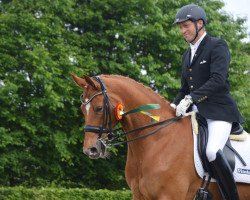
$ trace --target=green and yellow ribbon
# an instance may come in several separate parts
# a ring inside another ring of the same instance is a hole
[[[146,105],[136,108],[127,112],[123,112],[120,114],[124,115],[122,116],[134,113],[138,113],[139,112],[150,117],[152,120],[153,121],[160,121],[160,116],[153,115],[150,113],[145,111],[147,110],[156,109],[160,108],[160,105],[158,104],[146,104]]]

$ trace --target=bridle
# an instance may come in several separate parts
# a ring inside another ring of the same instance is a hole
[[[97,93],[90,97],[88,101],[85,102],[83,99],[83,95],[80,96],[80,99],[83,105],[86,105],[92,101],[95,97],[99,95],[103,95],[104,96],[103,103],[103,117],[102,126],[99,126],[85,125],[84,130],[86,132],[92,132],[98,134],[98,138],[102,138],[101,137],[103,133],[107,133],[108,134],[113,132],[112,125],[111,116],[110,105],[110,101],[107,93],[107,89],[104,83],[100,77],[98,76],[94,76],[93,78],[99,83],[101,87],[101,91]]]
[[[102,126],[99,126],[85,125],[84,130],[86,132],[92,132],[98,134],[98,140],[100,140],[102,144],[106,146],[106,141],[102,141],[102,134],[106,133],[109,140],[109,142],[111,142],[115,139],[119,138],[121,135],[118,135],[118,131],[119,133],[122,129],[122,135],[127,135],[136,132],[156,126],[160,126],[154,130],[151,131],[146,134],[133,138],[133,139],[115,143],[111,144],[112,146],[116,146],[144,138],[155,133],[161,129],[177,121],[182,118],[182,116],[176,117],[175,117],[158,122],[133,129],[134,130],[125,131],[121,128],[113,129],[112,124],[110,104],[111,104],[109,97],[107,93],[107,89],[102,79],[98,76],[94,76],[93,78],[99,83],[101,87],[101,91],[93,95],[85,102],[83,98],[83,95],[80,96],[81,104],[86,105],[92,101],[96,96],[102,95],[104,96],[103,103],[103,117]]]

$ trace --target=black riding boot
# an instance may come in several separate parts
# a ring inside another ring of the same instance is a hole
[[[223,152],[220,150],[219,150],[216,155],[216,159],[214,161],[210,162],[212,166],[215,178],[216,179],[218,184],[219,184],[220,189],[224,196],[226,200],[239,200],[239,197],[235,181],[233,175],[233,173],[227,161],[224,156]]]

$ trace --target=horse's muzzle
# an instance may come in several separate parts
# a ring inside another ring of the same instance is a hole
[[[100,153],[98,151],[96,147],[92,147],[87,149],[83,148],[83,153],[87,155],[89,158],[94,159],[98,159],[100,157]]]
[[[87,148],[83,147],[83,153],[87,155],[88,157],[92,159],[105,158],[106,156],[106,146],[104,142],[100,140],[97,140],[95,144],[95,145],[91,146],[93,147]]]

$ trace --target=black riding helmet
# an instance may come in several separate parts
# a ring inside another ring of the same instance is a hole
[[[196,37],[197,37],[200,30],[204,27],[207,22],[207,19],[205,11],[200,6],[193,4],[189,4],[185,6],[184,6],[179,10],[178,11],[175,18],[174,24],[177,24],[185,21],[190,20],[195,24],[196,30],[196,35],[194,39],[192,40],[194,41]],[[198,30],[197,23],[198,20],[203,20],[203,26],[199,29]]]
[[[205,25],[207,21],[206,16],[206,14],[204,10],[199,6],[194,4],[190,4],[185,6],[184,6],[177,12],[174,23],[175,24],[189,20],[193,21],[194,22],[200,20],[200,19],[203,20],[204,24]]]

